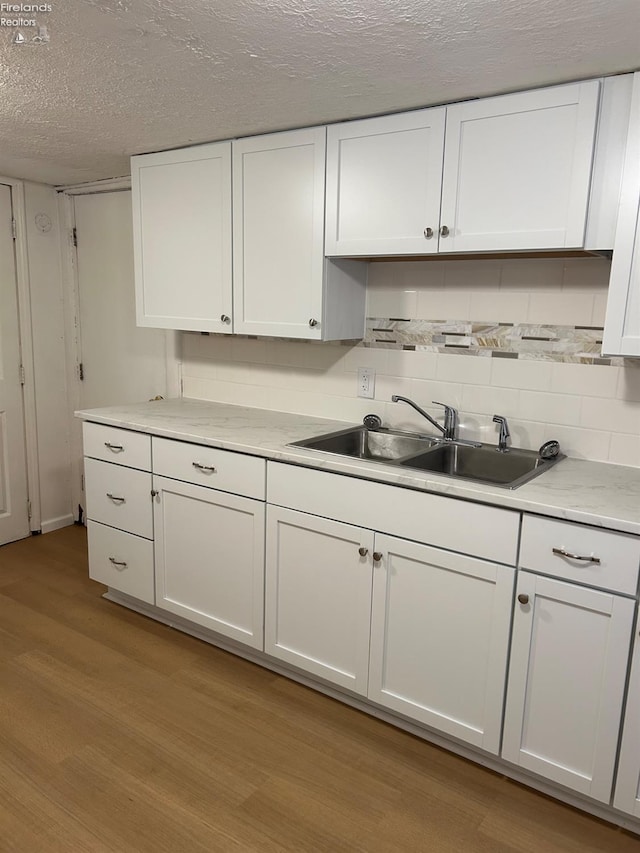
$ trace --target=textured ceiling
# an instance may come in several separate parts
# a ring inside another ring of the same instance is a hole
[[[636,0],[302,0],[62,0],[52,0],[52,11],[34,16],[49,29],[49,44],[12,44],[13,29],[0,26],[0,174],[61,185],[129,174],[128,155],[195,143],[363,116],[640,68],[640,3]],[[28,38],[37,30],[22,28]]]

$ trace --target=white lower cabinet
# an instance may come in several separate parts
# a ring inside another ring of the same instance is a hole
[[[601,802],[610,801],[626,675],[630,635],[635,607],[635,600],[520,571],[517,588],[502,755],[508,761]]]
[[[372,571],[373,533],[358,527],[275,506],[267,506],[266,593],[265,612],[265,652],[273,656],[357,693],[366,695],[369,653]]]
[[[88,540],[89,576],[94,580],[147,603],[154,604],[154,579],[153,542],[145,538],[90,520],[87,523]]]
[[[515,569],[383,535],[376,535],[374,571],[369,688],[368,698],[391,709],[495,754],[499,751]]]
[[[613,803],[615,807],[635,817],[640,819],[640,633],[636,632],[628,694],[620,751],[620,756]]]
[[[216,632],[257,649],[263,649],[264,502],[177,480],[154,476],[155,577],[157,606]]]

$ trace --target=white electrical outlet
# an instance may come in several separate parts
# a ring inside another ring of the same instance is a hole
[[[368,367],[358,368],[357,379],[357,396],[364,398],[374,398],[375,386],[375,369]]]

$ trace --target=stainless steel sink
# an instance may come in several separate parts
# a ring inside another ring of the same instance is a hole
[[[507,452],[498,452],[495,446],[483,444],[478,447],[463,446],[452,443],[442,443],[424,453],[400,460],[398,464],[409,468],[443,474],[461,479],[502,486],[512,489],[539,475],[565,457],[562,453],[551,459],[542,459],[536,451],[510,448]]]
[[[385,429],[371,430],[364,427],[356,427],[292,443],[292,445],[355,458],[389,462],[420,453],[437,443],[437,439]]]
[[[466,443],[381,428],[371,429],[355,427],[292,443],[293,446],[364,460],[369,460],[450,477],[514,489],[552,467],[565,456],[560,454],[550,459],[544,459],[535,451],[511,448],[506,452],[499,452],[495,445],[479,444],[471,446]]]

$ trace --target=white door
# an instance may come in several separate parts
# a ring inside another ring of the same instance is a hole
[[[545,249],[583,246],[599,94],[599,80],[455,104],[447,108],[441,223],[450,233],[440,237],[439,252]]]
[[[156,605],[212,630],[257,649],[263,650],[264,556],[265,503],[259,501],[167,478],[154,477],[154,506]]]
[[[597,800],[608,803],[611,793],[628,659],[630,635],[635,606],[634,600],[520,571],[517,588],[502,755],[508,761]]]
[[[438,251],[438,241],[445,118],[445,107],[330,125],[327,132],[327,190],[325,246],[327,255],[360,256],[433,253]]]
[[[322,302],[324,281],[324,207],[326,130],[322,127],[236,140],[233,146],[234,332],[245,334],[321,339]]]
[[[132,180],[137,319],[139,325],[182,330],[229,332],[232,328],[231,196],[231,142],[221,142],[178,150],[132,157]]]
[[[167,385],[166,349],[166,333],[160,330],[139,328],[136,324],[133,260],[131,192],[125,191],[78,196],[74,200],[74,211],[77,236],[77,263],[80,341],[80,360],[84,377],[80,385],[80,408],[88,408],[146,401],[157,395],[165,396]]]
[[[267,546],[265,599],[265,652],[324,679],[366,696],[369,646],[372,569],[373,533],[353,526],[269,505],[267,513]]]
[[[495,754],[499,752],[515,569],[406,541],[376,534],[375,549],[380,558],[374,562],[369,698],[398,712]]]
[[[617,775],[613,805],[617,808],[640,819],[640,634],[636,633],[628,695],[624,721],[623,734],[620,749],[620,757]]]
[[[0,184],[0,545],[29,536],[27,477],[22,386],[20,380],[21,356],[18,315],[15,258],[12,231],[12,213],[11,188]]]

